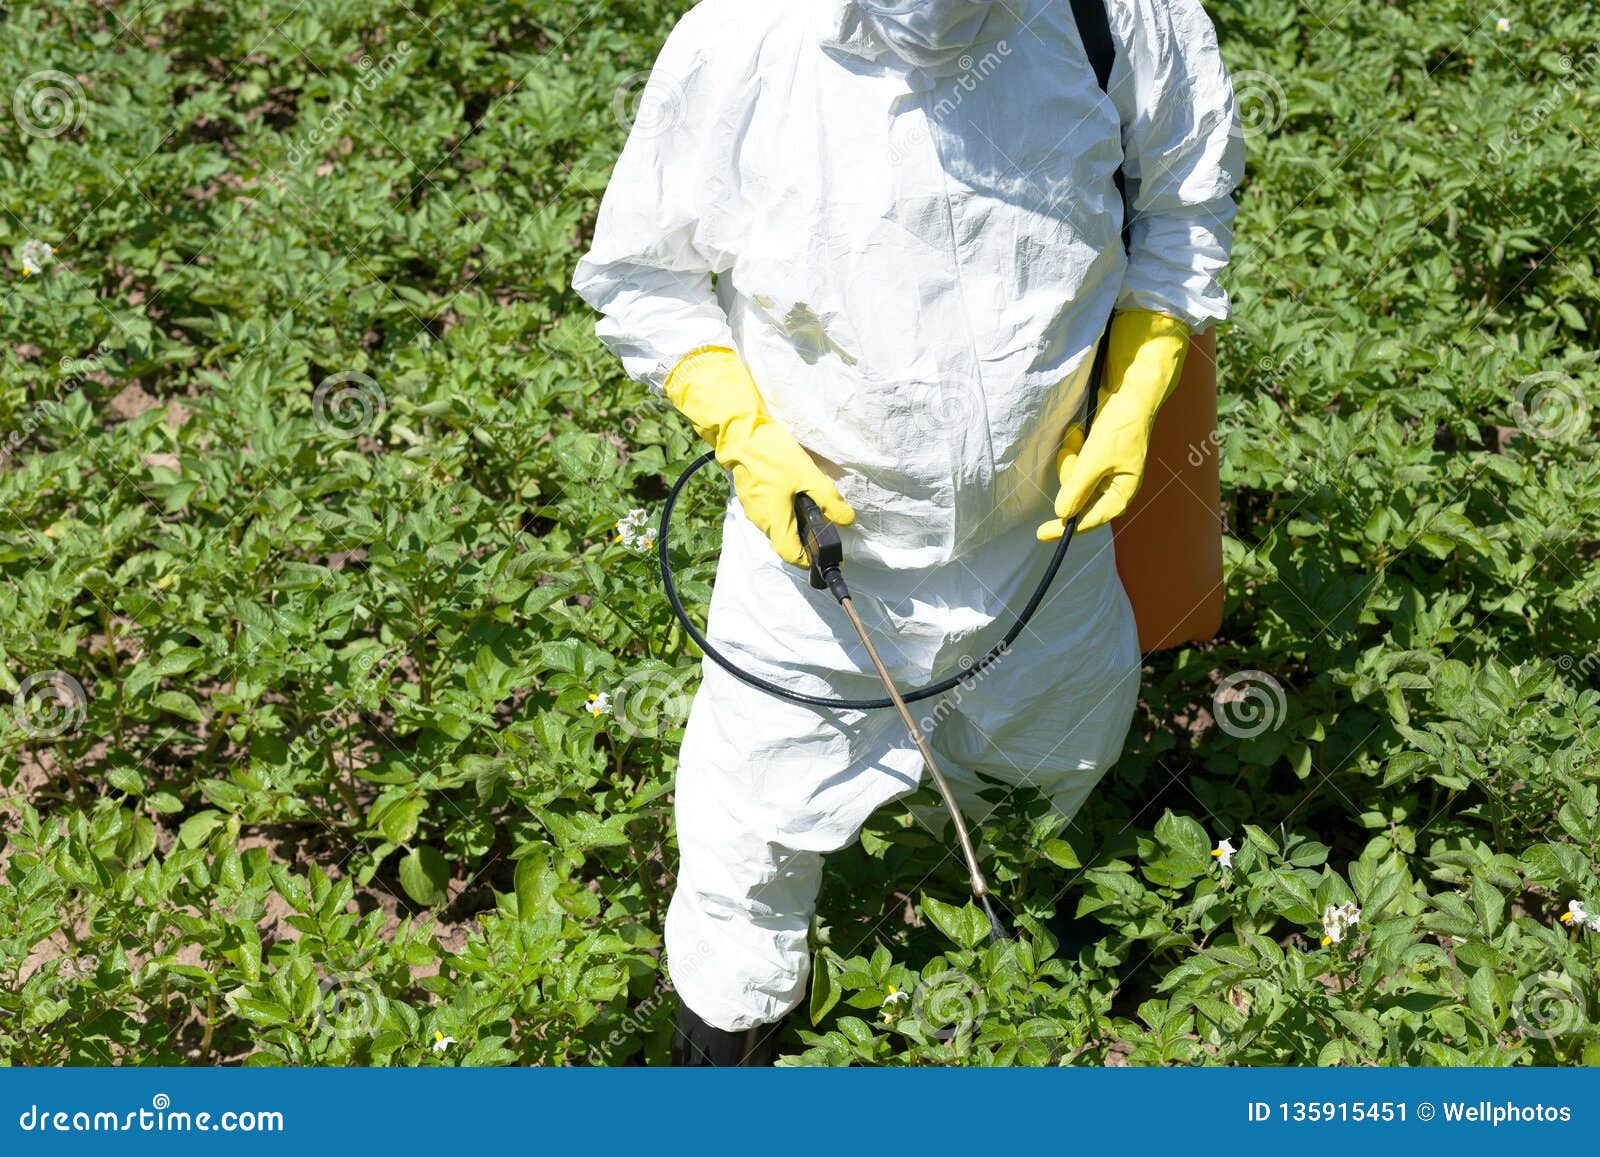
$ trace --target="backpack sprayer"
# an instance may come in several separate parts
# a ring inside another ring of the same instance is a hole
[[[678,594],[669,553],[672,514],[679,496],[692,477],[716,458],[708,451],[689,466],[670,489],[663,508],[658,537],[658,553],[664,588],[672,611],[690,637],[707,657],[744,683],[771,696],[799,704],[838,710],[896,710],[922,757],[953,824],[968,873],[971,893],[989,920],[992,941],[1013,938],[996,911],[965,820],[927,740],[910,713],[908,704],[933,698],[975,681],[1007,652],[1038,610],[1065,560],[1077,527],[1077,516],[1067,520],[1063,534],[1039,583],[1005,636],[966,671],[903,695],[894,683],[856,609],[843,573],[844,553],[839,529],[826,519],[808,494],[797,494],[794,504],[801,540],[808,556],[811,587],[831,593],[846,613],[887,693],[883,698],[857,700],[806,695],[767,681],[745,670],[711,644],[688,615]],[[1101,340],[1094,358],[1085,418],[1085,433],[1092,426],[1097,410],[1099,384],[1103,378],[1108,342]]]

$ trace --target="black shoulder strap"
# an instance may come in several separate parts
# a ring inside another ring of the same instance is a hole
[[[1081,41],[1095,73],[1100,88],[1109,95],[1109,85],[1116,54],[1116,46],[1111,31],[1106,5],[1111,0],[1071,0],[1071,7]],[[1115,184],[1125,206],[1124,245],[1128,247],[1131,237],[1131,210],[1127,209],[1126,184],[1123,171],[1120,166],[1115,175]]]
[[[1116,51],[1105,6],[1106,0],[1071,0],[1071,6],[1079,35],[1096,75],[1099,86],[1103,91],[1108,91]]]

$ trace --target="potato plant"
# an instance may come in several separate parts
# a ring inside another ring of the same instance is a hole
[[[151,0],[145,4],[15,3],[0,56],[10,94],[0,134],[0,1059],[13,1064],[659,1064],[674,1008],[658,932],[674,879],[671,781],[698,661],[660,596],[650,528],[669,482],[698,451],[687,424],[620,374],[567,285],[619,146],[639,107],[642,76],[683,2],[395,3]],[[816,925],[812,993],[783,1029],[784,1064],[1600,1064],[1600,479],[1595,106],[1600,103],[1600,43],[1584,6],[1499,16],[1456,0],[1347,5],[1209,2],[1238,87],[1251,157],[1230,284],[1238,314],[1221,337],[1222,420],[1218,440],[1227,503],[1228,623],[1215,643],[1151,658],[1128,753],[1068,829],[1031,798],[1009,798],[982,832],[993,879],[1020,938],[993,947],[944,838],[897,804],[832,861]],[[722,482],[691,487],[673,554],[687,599],[703,611],[715,561]]]

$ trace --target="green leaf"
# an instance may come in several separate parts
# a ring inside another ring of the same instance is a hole
[[[1281,851],[1277,842],[1262,829],[1255,825],[1245,824],[1244,831],[1247,839],[1258,847],[1270,857],[1281,857]]]
[[[213,810],[204,810],[190,817],[180,826],[177,838],[180,845],[187,848],[198,847],[220,826],[226,822],[227,816],[223,813]]]
[[[1183,855],[1189,860],[1199,862],[1203,867],[1211,849],[1205,830],[1194,818],[1167,811],[1155,824],[1155,835],[1164,845]]]
[[[1495,982],[1493,969],[1489,967],[1480,967],[1473,973],[1466,987],[1467,1004],[1485,1025],[1493,1028],[1497,1024],[1494,1007]]]
[[[853,1043],[858,1046],[871,1046],[874,1037],[874,1033],[870,1025],[858,1018],[852,1017],[842,1017],[838,1023],[838,1029]]]
[[[943,903],[932,897],[924,895],[922,902],[922,910],[932,923],[949,939],[960,947],[970,949],[981,945],[988,935],[988,922],[981,910],[971,904],[960,908]]]
[[[107,784],[127,795],[137,796],[142,795],[145,789],[143,778],[136,768],[123,766],[110,768],[104,773]]]
[[[152,671],[158,677],[169,677],[187,672],[197,665],[204,657],[204,653],[197,648],[179,647],[156,657],[152,664]]]
[[[442,904],[446,898],[451,872],[448,864],[444,857],[430,846],[422,845],[415,848],[400,862],[399,871],[400,882],[409,896],[419,904],[430,907]]]
[[[923,914],[949,939],[957,944],[961,944],[961,934],[963,923],[960,909],[942,902],[933,897],[924,895],[921,905]]]
[[[1481,876],[1475,876],[1471,885],[1471,894],[1473,905],[1486,937],[1492,939],[1499,930],[1505,906],[1505,899],[1497,889]]]
[[[1297,867],[1314,867],[1324,863],[1328,858],[1330,850],[1327,846],[1315,841],[1307,841],[1297,845],[1291,849],[1287,857],[1288,862]]]
[[[1051,839],[1044,844],[1041,850],[1050,861],[1058,867],[1067,870],[1081,868],[1081,861],[1071,844],[1064,840],[1058,839]]]
[[[547,859],[541,854],[535,853],[524,856],[517,861],[514,876],[514,889],[517,900],[519,917],[525,920],[538,915],[553,893],[556,882],[551,873]]]
[[[419,821],[428,807],[425,797],[415,796],[398,800],[383,808],[377,822],[378,829],[389,842],[402,845],[409,844],[416,833]]]
[[[1335,1009],[1332,1014],[1338,1023],[1358,1039],[1365,1050],[1370,1054],[1377,1054],[1382,1050],[1383,1042],[1382,1028],[1378,1021],[1360,1012]]]
[[[290,1023],[293,1019],[287,1008],[280,1004],[269,1000],[245,997],[229,997],[229,1003],[240,1016],[259,1027],[266,1028]]]
[[[842,994],[835,980],[832,968],[825,957],[819,953],[813,963],[809,1004],[809,1014],[811,1026],[815,1027],[838,1002]]]
[[[204,716],[199,706],[188,694],[175,690],[166,690],[155,695],[152,700],[153,705],[166,712],[195,723],[203,723]]]

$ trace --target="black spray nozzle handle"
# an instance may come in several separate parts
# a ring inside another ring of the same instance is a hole
[[[803,492],[795,495],[794,506],[800,539],[809,560],[811,586],[818,590],[829,590],[841,600],[849,596],[842,574],[843,554],[842,541],[837,527],[824,516],[816,502]]]

